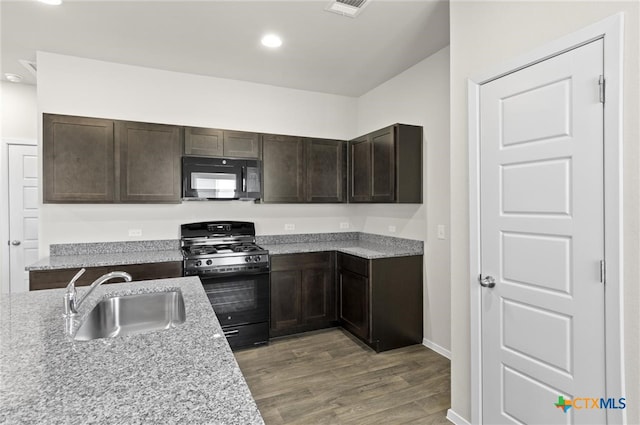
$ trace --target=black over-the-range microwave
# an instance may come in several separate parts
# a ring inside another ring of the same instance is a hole
[[[247,160],[227,158],[218,158],[183,156],[182,161],[182,191],[183,199],[192,200],[230,200],[234,199],[245,200],[253,200],[260,199],[260,162],[256,160]]]

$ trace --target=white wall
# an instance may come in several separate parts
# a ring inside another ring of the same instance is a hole
[[[1,117],[1,131],[0,136],[5,139],[35,141],[37,138],[38,125],[36,87],[31,85],[12,83],[5,81],[0,81]]]
[[[437,224],[449,226],[449,48],[445,48],[360,97],[357,104],[357,134],[364,134],[394,123],[421,125],[424,129],[423,162],[423,183],[424,197],[422,205],[356,205],[357,215],[362,218],[362,229],[367,232],[392,235],[425,241],[424,334],[426,340],[446,350],[450,351],[450,311],[449,242],[448,233],[445,240],[437,240]],[[389,232],[389,226],[396,226],[396,233]]]
[[[38,109],[42,112],[208,127],[331,138],[347,139],[355,135],[356,98],[296,90],[252,83],[179,73],[39,52],[38,57]],[[259,205],[237,201],[224,202],[190,202],[174,205],[42,205],[40,224],[41,237],[40,255],[48,255],[49,243],[128,240],[128,229],[142,229],[142,239],[174,239],[178,237],[179,224],[184,222],[233,218],[255,221],[258,234],[284,233],[284,223],[296,224],[295,233],[339,231],[339,222],[351,222],[358,231],[359,219],[350,219],[347,205]]]
[[[640,132],[640,83],[639,51],[640,3],[633,1],[580,2],[572,1],[555,2],[515,1],[487,2],[454,0],[450,3],[451,53],[451,266],[452,304],[452,409],[460,416],[470,420],[470,358],[468,197],[467,90],[466,79],[483,73],[510,59],[621,11],[625,11],[624,116],[624,277],[624,302],[626,374],[626,394],[619,395],[627,398],[628,423],[640,423],[639,397],[640,393],[639,347],[640,301],[639,291],[640,273],[639,267],[640,251],[640,170],[639,148]]]

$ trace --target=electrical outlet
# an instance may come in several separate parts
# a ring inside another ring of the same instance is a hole
[[[128,232],[129,237],[138,237],[142,236],[142,229],[129,229]]]
[[[295,230],[295,224],[285,224],[284,227],[284,229],[288,231],[292,231]]]
[[[341,222],[340,225],[340,229],[348,229],[349,227],[349,223],[347,222]]]
[[[388,231],[391,233],[395,233],[396,231],[396,226],[392,225],[388,226]]]
[[[445,225],[438,225],[437,228],[437,238],[443,240],[446,238],[445,235]]]

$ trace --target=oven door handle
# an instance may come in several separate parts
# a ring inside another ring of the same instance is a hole
[[[235,329],[237,330],[233,330],[225,331],[223,332],[225,336],[225,337],[229,338],[231,337],[238,336],[239,332],[239,330]]]

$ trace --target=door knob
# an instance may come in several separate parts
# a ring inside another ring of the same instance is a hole
[[[483,278],[481,275],[478,278],[479,282],[482,287],[491,288],[495,287],[495,279],[491,276],[487,276]]]
[[[16,246],[17,246],[21,244],[21,241],[17,240],[13,240],[12,242],[11,240],[11,245]]]

